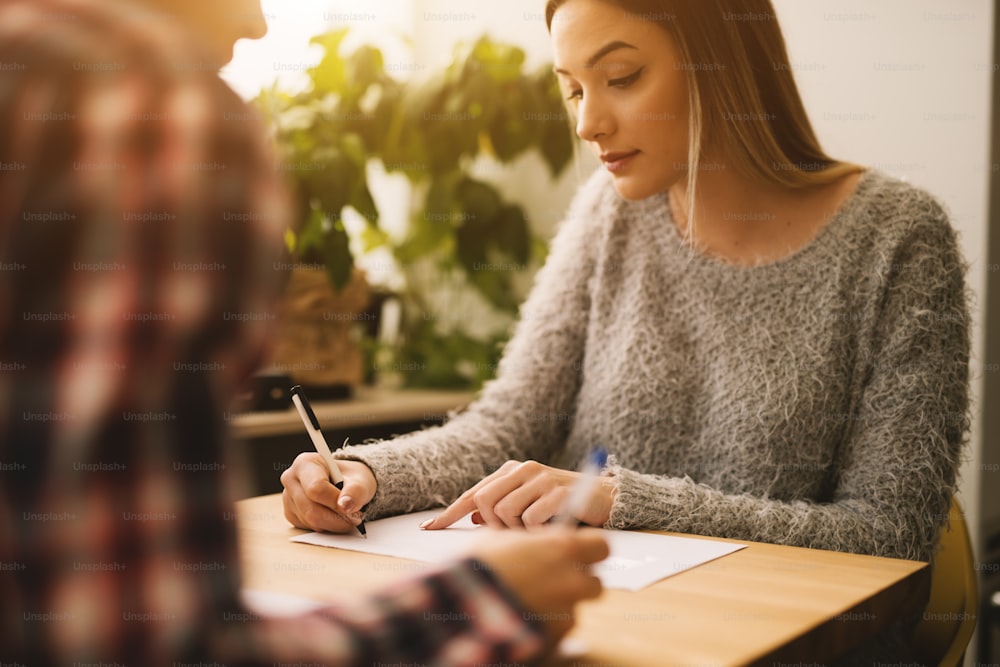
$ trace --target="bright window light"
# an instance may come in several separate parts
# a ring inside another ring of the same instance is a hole
[[[304,70],[316,64],[321,56],[321,47],[309,45],[309,37],[337,27],[351,27],[351,39],[344,45],[349,51],[351,43],[372,42],[382,47],[390,61],[399,62],[409,58],[405,40],[411,31],[413,11],[411,0],[370,0],[363,2],[351,0],[262,0],[262,8],[268,24],[268,34],[260,40],[242,40],[236,45],[233,61],[222,70],[222,77],[246,100],[255,97],[261,88],[277,81],[284,90],[294,90],[305,84]]]

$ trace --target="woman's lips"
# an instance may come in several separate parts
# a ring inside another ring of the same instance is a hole
[[[625,169],[632,160],[641,151],[635,150],[627,152],[611,152],[602,154],[601,159],[607,170],[613,173]]]

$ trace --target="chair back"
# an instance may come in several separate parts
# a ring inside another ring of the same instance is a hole
[[[976,625],[978,601],[975,562],[965,518],[957,500],[953,497],[948,523],[942,529],[939,548],[936,554],[931,579],[931,588],[929,602],[915,630],[913,645],[919,657],[925,664],[943,667],[959,667]]]

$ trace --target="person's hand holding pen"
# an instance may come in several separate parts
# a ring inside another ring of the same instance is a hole
[[[298,528],[336,533],[348,533],[355,530],[362,517],[360,511],[375,495],[376,479],[368,466],[357,461],[337,460],[344,479],[344,487],[340,491],[330,482],[330,474],[321,456],[313,451],[298,455],[292,466],[281,474],[281,483],[285,486],[282,496],[285,519]]]
[[[364,464],[351,461],[334,460],[310,405],[300,387],[296,386],[291,391],[292,400],[318,452],[300,454],[291,468],[282,473],[281,481],[285,488],[282,498],[285,517],[294,526],[305,529],[344,533],[357,529],[362,535],[366,535],[361,509],[373,498],[376,488],[376,480],[370,469]]]
[[[580,480],[590,478],[586,493],[582,498],[574,499],[571,518],[590,526],[602,526],[610,517],[615,483],[611,477],[597,477],[591,469],[577,472],[553,468],[534,461],[508,461],[496,471],[470,488],[432,520],[422,525],[423,529],[432,530],[446,528],[471,512],[473,522],[494,527],[529,527],[542,525],[564,513],[573,489],[580,489]],[[599,463],[598,469],[603,468],[604,461],[590,460],[589,464]]]
[[[597,449],[591,453],[552,520],[556,527],[529,531],[506,531],[498,533],[491,529],[488,547],[479,558],[513,590],[522,603],[543,625],[553,648],[574,624],[574,609],[578,601],[599,596],[603,587],[592,566],[610,555],[609,545],[601,532],[591,529],[575,530],[580,515],[584,513],[600,483],[600,477],[608,458],[605,450]],[[543,549],[533,549],[531,557],[503,558],[504,543],[512,535],[521,535],[525,539],[540,539],[546,541]],[[572,567],[566,567],[566,560],[572,562]]]
[[[484,529],[476,546],[467,555],[475,558],[510,590],[523,606],[526,617],[538,622],[545,631],[549,644],[549,650],[553,649],[573,626],[577,604],[598,597],[602,592],[602,585],[593,567],[610,554],[610,548],[602,532],[594,529],[569,530],[552,527],[540,530],[522,531]]]

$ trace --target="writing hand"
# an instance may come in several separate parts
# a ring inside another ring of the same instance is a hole
[[[310,452],[298,455],[290,468],[283,472],[280,479],[283,486],[282,500],[285,518],[295,527],[313,530],[341,533],[354,531],[362,519],[361,510],[374,496],[377,486],[374,475],[367,465],[356,461],[338,460],[338,465],[344,478],[343,490],[339,491],[330,481],[329,470],[318,453]]]
[[[570,629],[575,621],[574,608],[579,601],[599,596],[602,589],[601,581],[592,573],[591,565],[604,559],[609,555],[609,546],[599,531],[588,530],[570,531],[554,528],[529,532],[490,532],[470,554],[481,562],[509,588],[524,606],[530,617],[542,623],[552,649]]]
[[[466,491],[439,515],[420,527],[431,530],[444,528],[473,511],[473,521],[493,527],[530,527],[544,524],[559,513],[579,473],[550,467],[534,461],[508,461],[496,471]],[[611,478],[602,478],[602,482],[592,496],[585,511],[577,519],[594,527],[602,525],[609,519],[612,503],[613,483]]]

